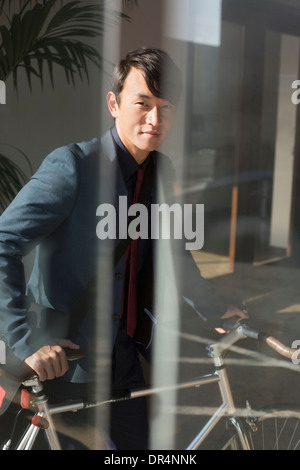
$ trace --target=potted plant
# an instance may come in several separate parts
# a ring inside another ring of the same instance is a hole
[[[43,88],[45,67],[54,88],[54,76],[53,69],[54,65],[61,67],[69,84],[75,85],[76,79],[82,80],[89,80],[89,63],[92,62],[97,68],[102,68],[102,58],[98,50],[84,41],[102,36],[108,19],[111,24],[121,17],[129,19],[127,15],[110,10],[108,17],[104,10],[105,1],[59,0],[0,0],[0,80],[5,82],[12,77],[15,89],[18,93],[18,71],[21,67],[25,69],[28,83],[31,90],[33,76],[37,77]],[[5,154],[0,149],[0,211],[3,211],[6,206],[21,188],[26,180],[24,172]],[[11,146],[25,158],[29,164],[27,157],[22,151]],[[127,4],[136,3],[136,0],[125,0]]]

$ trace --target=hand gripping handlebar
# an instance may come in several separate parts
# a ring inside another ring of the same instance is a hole
[[[0,365],[0,375],[8,377],[11,380],[18,382],[24,382],[30,379],[34,376],[36,376],[36,372],[27,364],[16,357],[11,355],[7,356],[6,364]],[[84,357],[84,355],[80,349],[74,349],[64,348],[66,355],[68,361],[78,360]]]

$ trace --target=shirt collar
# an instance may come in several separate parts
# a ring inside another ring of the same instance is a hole
[[[149,160],[149,155],[147,158],[140,166],[124,145],[120,138],[115,126],[110,130],[117,147],[117,156],[125,181],[128,182],[132,176],[136,173],[137,169],[140,167],[146,168],[146,166]]]

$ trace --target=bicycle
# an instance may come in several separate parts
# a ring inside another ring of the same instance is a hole
[[[224,442],[213,448],[217,449],[248,450],[261,449],[265,450],[300,449],[300,410],[271,408],[270,411],[263,410],[259,411],[251,409],[250,404],[246,403],[246,408],[238,411],[235,406],[224,359],[224,354],[236,343],[245,338],[250,338],[262,341],[281,355],[289,359],[294,358],[298,351],[284,345],[274,338],[250,328],[245,324],[239,323],[226,327],[226,334],[222,336],[220,340],[207,346],[208,354],[214,365],[214,372],[173,386],[150,387],[132,390],[123,390],[118,392],[105,401],[67,403],[59,405],[49,405],[43,385],[30,367],[22,363],[12,375],[6,366],[1,366],[2,371],[11,378],[20,382],[32,391],[25,401],[30,400],[32,406],[35,411],[31,421],[18,444],[16,445],[15,450],[28,450],[32,449],[39,431],[44,430],[51,450],[60,450],[61,447],[52,416],[69,411],[75,412],[83,409],[96,407],[116,401],[133,399],[144,396],[167,392],[172,389],[177,390],[202,386],[213,383],[218,384],[222,402],[210,418],[190,443],[185,450],[196,450],[201,448],[213,429],[217,427],[222,419],[226,419],[225,429],[229,436],[224,436]],[[67,351],[74,354],[67,359],[74,360],[82,357],[80,351]],[[2,445],[2,451],[11,449],[11,437]]]

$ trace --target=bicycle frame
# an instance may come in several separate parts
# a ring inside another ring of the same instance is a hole
[[[165,392],[172,389],[178,390],[186,388],[197,387],[213,383],[218,383],[222,401],[220,406],[188,446],[185,450],[196,450],[207,437],[209,433],[213,430],[223,416],[227,415],[237,432],[241,445],[244,450],[250,450],[249,444],[241,423],[235,415],[236,411],[228,378],[223,359],[223,353],[235,343],[241,339],[247,337],[258,338],[258,333],[250,329],[245,325],[240,325],[227,334],[218,342],[208,346],[209,356],[213,359],[215,370],[212,374],[202,376],[194,380],[177,385],[124,391],[105,401],[97,402],[78,402],[52,406],[48,404],[47,398],[43,392],[43,388],[37,377],[34,377],[28,381],[24,382],[24,386],[31,386],[33,393],[37,396],[36,405],[38,410],[18,446],[16,450],[31,450],[40,429],[44,429],[48,438],[50,449],[55,450],[60,450],[61,448],[52,418],[53,415],[70,411],[76,411],[87,408],[91,408],[100,406],[117,401],[131,399],[155,394]]]
[[[215,367],[215,372],[219,386],[220,391],[223,402],[221,405],[203,428],[186,449],[187,450],[196,450],[214,428],[222,417],[226,414],[230,419],[231,424],[235,427],[241,446],[243,450],[250,450],[250,446],[246,434],[240,421],[235,415],[236,411],[232,394],[223,358],[223,354],[235,343],[244,338],[249,337],[258,339],[259,333],[250,329],[245,325],[239,325],[222,338],[219,342],[208,346],[209,355],[213,360]]]

